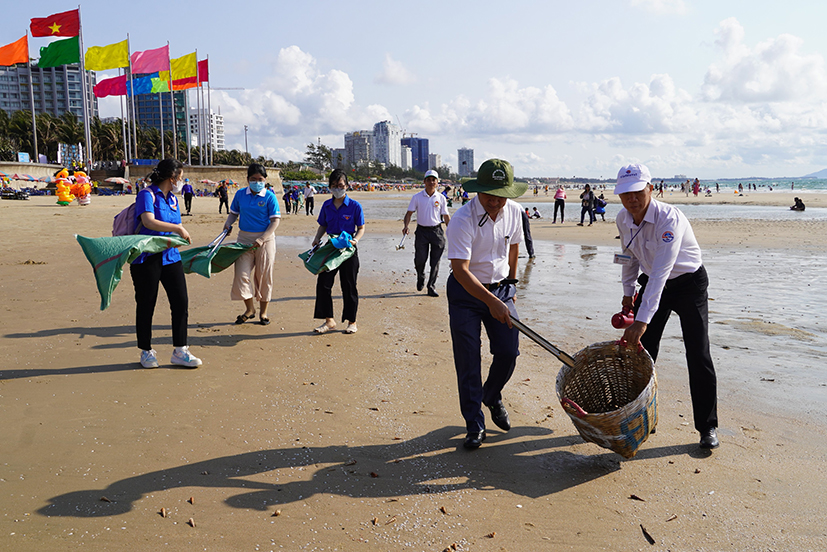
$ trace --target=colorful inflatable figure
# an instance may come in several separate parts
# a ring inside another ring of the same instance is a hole
[[[71,188],[71,192],[78,200],[79,205],[84,206],[89,205],[91,201],[91,184],[85,172],[79,171],[74,171],[75,183]]]
[[[63,169],[55,175],[56,181],[56,192],[58,199],[57,204],[65,206],[69,205],[73,201],[74,197],[71,191],[72,184],[69,178],[69,174],[67,169]]]

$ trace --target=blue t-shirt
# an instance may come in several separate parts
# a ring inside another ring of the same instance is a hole
[[[136,226],[141,220],[141,215],[145,212],[152,212],[157,221],[180,224],[181,218],[179,202],[176,196],[170,192],[166,198],[157,186],[151,185],[137,193],[135,206]],[[169,248],[162,253],[162,265],[172,264],[181,260],[180,254],[177,248]],[[150,230],[142,225],[139,234],[157,236],[171,236],[176,234],[172,232],[161,232]],[[132,264],[141,264],[150,254],[144,253],[137,258]]]
[[[280,217],[280,211],[276,195],[268,188],[256,195],[247,187],[239,190],[234,196],[230,208],[231,213],[239,215],[239,227],[242,231],[257,233],[264,232],[270,224],[272,218]]]
[[[326,227],[327,234],[332,235],[337,235],[346,230],[351,236],[355,236],[357,227],[365,224],[364,214],[361,205],[347,196],[345,196],[344,201],[341,206],[337,209],[334,204],[334,199],[329,199],[324,202],[317,220],[320,225]]]
[[[188,183],[185,183],[182,188],[182,193],[187,194],[193,194],[194,191],[192,186]]]

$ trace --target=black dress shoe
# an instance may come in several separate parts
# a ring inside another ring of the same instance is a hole
[[[439,297],[439,294],[433,289],[429,288],[427,292],[427,295],[433,297]]]
[[[418,277],[416,287],[417,291],[422,291],[424,287],[424,276],[422,277]]]
[[[484,430],[479,432],[468,432],[465,440],[463,445],[465,449],[473,450],[478,449],[486,438],[486,434]]]
[[[719,447],[719,441],[717,437],[716,428],[712,427],[702,431],[700,433],[701,436],[699,446],[703,449],[711,449]]]
[[[495,425],[504,431],[509,431],[511,427],[509,415],[501,400],[497,404],[488,407],[491,413],[491,419]]]

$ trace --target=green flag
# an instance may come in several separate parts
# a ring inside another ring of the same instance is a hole
[[[151,92],[154,93],[169,92],[169,86],[168,81],[164,80],[160,78],[152,78],[152,87]]]
[[[41,68],[57,67],[68,64],[79,63],[80,61],[79,36],[75,36],[67,39],[56,41],[40,49],[40,59],[37,65]]]

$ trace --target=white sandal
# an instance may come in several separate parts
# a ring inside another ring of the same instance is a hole
[[[314,328],[314,332],[319,334],[323,334],[335,329],[335,326],[331,327],[332,326],[327,325],[327,323],[324,323],[318,327]]]
[[[344,333],[348,334],[352,334],[357,333],[358,329],[355,323],[349,323],[348,327],[345,329]]]

